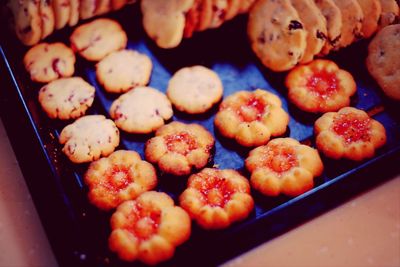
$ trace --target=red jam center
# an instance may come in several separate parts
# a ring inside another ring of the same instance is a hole
[[[106,181],[104,185],[110,190],[117,192],[124,189],[133,181],[133,177],[132,177],[130,172],[130,168],[126,166],[114,165],[111,170],[110,170],[105,173]]]
[[[329,97],[337,91],[339,86],[337,78],[335,73],[328,72],[324,70],[318,72],[314,72],[314,74],[308,78],[306,86],[313,92],[315,93],[322,98],[327,98]]]
[[[201,177],[202,181],[201,181],[196,189],[202,194],[204,199],[208,205],[215,207],[224,207],[229,200],[231,199],[231,195],[234,193],[231,189],[226,179],[225,178],[207,175],[202,174]]]
[[[143,240],[147,240],[156,233],[159,226],[160,220],[161,215],[159,211],[150,210],[146,210],[142,208],[139,204],[136,204],[134,209],[131,214],[127,216],[128,225],[127,225],[126,229],[134,234],[138,239]]]
[[[237,112],[243,121],[248,122],[256,121],[261,119],[265,111],[266,105],[260,101],[260,100],[255,97],[250,97],[244,105],[242,105],[238,108]]]
[[[270,169],[277,173],[281,173],[285,172],[298,165],[298,162],[295,151],[292,147],[286,146],[274,146],[270,145],[268,150],[263,159],[263,165],[268,167]]]
[[[187,155],[189,153],[193,150],[197,149],[198,147],[196,140],[188,133],[186,132],[179,132],[181,133],[168,135],[164,137],[165,142],[168,150],[172,152],[175,152],[183,155]]]
[[[346,143],[350,143],[360,141],[368,141],[370,137],[369,135],[370,123],[370,119],[361,117],[354,114],[346,114],[344,115],[342,114],[334,119],[333,128],[334,132],[339,135],[343,137]]]

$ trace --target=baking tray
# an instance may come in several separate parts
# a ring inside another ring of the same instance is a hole
[[[82,179],[88,164],[77,165],[69,162],[61,152],[57,139],[62,128],[69,123],[48,119],[38,104],[37,93],[41,85],[31,82],[21,60],[27,48],[20,44],[12,32],[3,26],[1,33],[1,81],[0,104],[1,115],[30,191],[56,257],[61,266],[134,266],[142,264],[122,262],[108,250],[107,241],[110,231],[109,224],[110,212],[103,212],[90,205],[86,197],[87,191]],[[201,230],[193,222],[193,232],[190,240],[178,248],[173,259],[162,264],[166,266],[193,265],[209,266],[219,264],[256,246],[339,204],[358,193],[374,186],[400,173],[400,168],[397,163],[400,156],[400,110],[397,104],[386,98],[369,75],[364,64],[368,40],[363,40],[328,57],[353,74],[357,82],[358,92],[352,99],[352,106],[366,110],[385,126],[387,133],[387,144],[379,150],[374,158],[358,163],[343,160],[335,161],[322,157],[325,167],[323,175],[315,179],[315,188],[300,196],[292,198],[282,196],[273,198],[263,196],[253,190],[255,209],[246,220],[235,224],[226,230],[216,231]],[[284,109],[290,113],[290,122],[286,135],[313,146],[313,124],[318,115],[309,114],[301,111],[287,101],[284,80],[286,73],[273,73],[262,66],[251,51],[246,34],[246,16],[239,17],[217,29],[195,34],[193,38],[185,41],[177,48],[169,50],[159,49],[146,36],[141,25],[141,16],[137,4],[107,16],[119,20],[129,37],[128,48],[137,50],[152,57],[153,69],[150,85],[164,92],[169,79],[173,73],[182,67],[200,64],[211,68],[218,73],[223,83],[225,97],[238,90],[251,90],[262,88],[277,94],[282,100]],[[214,158],[208,165],[236,169],[249,177],[243,165],[249,150],[240,147],[232,141],[223,138],[214,130],[213,121],[217,107],[205,114],[193,116],[175,111],[173,120],[201,123],[217,137]],[[106,114],[116,95],[105,93],[95,78],[94,65],[78,57],[75,74],[84,78],[96,87],[96,99],[88,114]],[[176,200],[185,187],[187,177],[177,178],[160,174],[157,190],[166,192]],[[136,150],[143,156],[144,142],[152,135],[134,135],[121,132],[121,143],[119,148]],[[60,41],[68,44],[68,38],[73,29],[66,28],[54,34],[45,41],[51,42]]]

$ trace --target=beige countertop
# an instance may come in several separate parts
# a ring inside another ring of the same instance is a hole
[[[361,266],[373,266],[382,267],[387,266],[400,267],[400,175],[367,192],[361,194],[338,207],[274,239],[269,241],[250,251],[226,263],[225,266]],[[0,267],[51,266],[57,266],[56,262],[41,224],[4,129],[3,125],[0,120]]]

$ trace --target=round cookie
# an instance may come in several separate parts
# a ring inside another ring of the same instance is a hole
[[[200,125],[196,124],[185,124],[180,122],[174,121],[158,129],[154,137],[147,141],[145,149],[145,155],[147,160],[154,164],[158,164],[161,171],[177,176],[189,175],[192,169],[200,169],[206,166],[211,156],[211,151],[214,146],[214,139],[210,132]]]
[[[13,14],[16,34],[23,44],[29,46],[37,44],[40,40],[42,35],[42,21],[39,15],[39,2],[31,0],[19,1],[8,1],[8,5],[11,10]]]
[[[41,39],[43,39],[50,35],[54,30],[55,28],[55,16],[53,11],[52,6],[48,0],[39,0],[39,13],[41,18],[42,24],[42,32]]]
[[[37,82],[46,83],[62,77],[69,77],[73,75],[75,69],[74,65],[76,60],[75,56],[72,50],[68,47],[62,43],[40,43],[28,50],[24,57],[23,62],[26,70],[29,72],[31,80]]]
[[[320,10],[322,14],[326,19],[327,31],[327,38],[324,46],[321,51],[321,55],[327,55],[333,49],[337,49],[341,36],[342,22],[342,15],[340,10],[333,0],[315,0],[315,3]]]
[[[215,72],[203,66],[194,66],[192,67],[186,67],[179,70],[175,73],[168,83],[167,94],[168,97],[174,106],[180,111],[192,114],[198,114],[203,113],[211,108],[215,103],[219,102],[222,97],[223,91],[223,86],[221,80]]]
[[[102,156],[109,156],[119,144],[120,139],[119,135],[119,131],[112,120],[106,118],[102,115],[87,115],[78,119],[74,122],[64,127],[59,136],[59,143],[65,146],[61,149],[67,157],[74,163],[83,163],[93,161],[98,159]]]
[[[396,100],[400,100],[400,59],[399,55],[400,47],[400,24],[386,26],[386,27],[379,31],[369,44],[368,51],[368,55],[366,61],[366,65],[368,70],[371,75],[377,82],[386,95]]]
[[[156,89],[148,87],[138,87],[122,95],[113,102],[110,109],[110,115],[114,120],[117,126],[124,131],[131,133],[138,133],[142,134],[146,133],[150,133],[164,125],[164,121],[169,120],[173,114],[171,104],[166,96]]]
[[[136,151],[118,150],[107,156],[91,163],[84,176],[85,182],[89,188],[88,197],[90,202],[97,207],[103,210],[109,210],[115,208],[124,201],[136,199],[141,194],[154,188],[157,184],[157,176],[154,167],[149,163],[141,159],[140,155]]]
[[[79,21],[80,0],[70,0],[70,17],[68,23],[69,26],[72,27],[76,25]]]
[[[164,48],[172,48],[178,46],[182,40],[185,26],[185,13],[190,10],[195,0],[175,0],[171,1],[159,0],[141,0],[141,8],[143,16],[143,26],[148,36],[154,40],[159,47]]]
[[[64,28],[67,24],[69,20],[70,16],[70,0],[52,0],[52,4],[55,16],[55,29],[60,29]]]
[[[399,6],[400,4],[397,2],[396,4],[396,0],[379,0],[381,4],[382,12],[382,13],[379,20],[379,29],[383,29],[382,28],[395,22],[398,17],[399,17],[400,13]]]
[[[305,30],[296,10],[292,5],[289,0],[279,0],[275,1],[263,0],[259,0],[253,7],[250,12],[247,31],[250,39],[252,49],[265,66],[274,71],[285,71],[292,68],[302,59],[306,46],[307,31]]]
[[[302,64],[308,63],[313,60],[314,56],[315,55],[319,54],[325,44],[326,40],[327,32],[326,20],[318,8],[315,4],[313,0],[291,0],[291,3],[298,13],[304,27],[307,32],[307,38],[306,40],[307,44],[302,59],[298,62]]]
[[[113,20],[105,18],[100,18],[81,25],[74,30],[70,37],[71,47],[84,58],[90,61],[99,61],[112,52],[120,50],[125,48],[127,44],[127,36],[119,23]]]
[[[61,78],[51,82],[40,89],[38,99],[43,109],[50,118],[56,118],[64,120],[73,119],[83,116],[88,108],[92,105],[95,95],[95,88],[81,78],[79,77],[73,77],[71,78]]]
[[[133,50],[119,50],[121,51],[116,51],[109,54],[96,64],[96,76],[101,85],[104,87],[107,92],[116,93],[122,93],[137,87],[147,85],[150,79],[152,68],[152,63],[149,57],[146,55]]]
[[[378,22],[380,18],[382,12],[381,7],[380,0],[358,0],[359,5],[360,4],[364,17],[362,24],[361,32],[362,32],[364,38],[368,38],[370,37],[375,33],[378,28]]]

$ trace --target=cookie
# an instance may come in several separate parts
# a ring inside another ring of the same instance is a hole
[[[95,16],[97,16],[105,14],[111,11],[112,10],[111,7],[112,3],[110,2],[113,0],[96,0],[98,1],[96,7],[95,12]]]
[[[400,61],[399,57],[400,45],[400,24],[396,24],[387,26],[378,32],[369,44],[368,51],[368,55],[366,61],[366,65],[368,70],[371,75],[377,82],[386,95],[396,100],[400,100]]]
[[[23,44],[29,46],[37,44],[40,40],[42,36],[42,21],[39,15],[39,2],[32,0],[22,0],[20,1],[8,1],[8,5],[13,14],[16,34],[17,36]]]
[[[251,175],[250,182],[252,187],[256,190],[267,196],[277,196],[281,194],[293,197],[300,195],[313,188],[314,184],[314,178],[320,176],[323,171],[323,164],[317,150],[305,145],[300,144],[297,140],[290,138],[278,138],[269,142],[267,145],[258,147],[251,151],[245,161],[246,168],[250,171]]]
[[[215,103],[219,102],[222,97],[223,91],[223,86],[221,80],[215,72],[203,66],[192,66],[183,68],[177,71],[169,81],[167,91],[167,96],[175,107],[180,111],[192,114],[198,114],[203,113],[210,109]]]
[[[101,0],[80,0],[79,13],[79,18],[83,20],[91,18],[95,16],[97,2]]]
[[[381,4],[381,8],[382,13],[379,20],[379,29],[381,29],[386,26],[394,23],[398,18],[400,14],[399,8],[399,4],[398,2],[397,4],[395,0],[379,0]]]
[[[119,50],[121,51],[116,51],[109,54],[98,63],[96,65],[96,76],[99,82],[107,92],[116,93],[121,93],[126,92],[134,88],[147,85],[150,79],[152,68],[152,63],[149,57],[146,55],[133,50]]]
[[[208,27],[209,28],[217,28],[222,25],[225,20],[226,11],[228,6],[228,1],[226,0],[212,0],[212,16],[211,21]]]
[[[72,27],[76,25],[79,21],[80,16],[79,11],[80,13],[80,0],[70,0],[70,17],[68,23],[69,26]]]
[[[183,37],[188,38],[190,38],[193,34],[197,27],[200,22],[201,11],[203,0],[194,0],[194,3],[191,8],[186,14],[185,19],[185,25],[183,35]]]
[[[141,0],[141,8],[143,16],[143,26],[148,36],[155,41],[158,46],[162,48],[172,48],[178,46],[182,40],[185,26],[185,13],[190,10],[195,0],[175,0],[171,1],[159,0]]]
[[[212,19],[212,12],[213,14],[212,7],[212,1],[214,0],[202,0],[201,10],[200,21],[196,30],[199,31],[203,31],[207,29],[208,29]]]
[[[148,87],[138,87],[122,95],[113,102],[110,109],[110,115],[114,120],[117,126],[124,131],[131,133],[141,133],[139,134],[150,133],[164,125],[164,121],[169,120],[173,114],[171,104],[165,95],[156,89]]]
[[[313,60],[314,56],[315,55],[319,54],[325,44],[326,40],[327,32],[326,20],[318,8],[312,0],[291,0],[292,5],[296,9],[303,24],[303,26],[307,32],[307,38],[306,40],[307,44],[302,59],[298,62],[302,64],[308,63]]]
[[[105,18],[100,18],[81,25],[74,30],[70,37],[71,47],[85,59],[91,61],[99,61],[112,52],[120,50],[125,48],[127,44],[127,36],[119,23],[113,20]]]
[[[343,107],[350,105],[350,97],[356,93],[357,88],[354,79],[350,73],[339,68],[333,61],[319,59],[313,61],[307,65],[299,66],[290,71],[286,78],[285,84],[288,89],[288,96],[289,100],[302,110],[309,112],[321,112],[336,111]]]
[[[65,27],[69,21],[70,15],[70,0],[52,0],[52,4],[55,16],[55,29],[61,29]]]
[[[39,0],[39,14],[41,18],[42,28],[41,27],[42,30],[41,39],[45,39],[48,36],[54,31],[55,27],[55,16],[52,7],[51,3],[47,0]]]
[[[74,65],[76,60],[75,56],[72,50],[68,47],[62,43],[40,43],[29,49],[25,55],[23,61],[25,68],[30,75],[31,80],[37,82],[46,83],[62,77],[69,77],[73,75],[75,69]]]
[[[142,194],[137,199],[124,202],[120,205],[111,217],[111,233],[109,239],[109,246],[110,250],[116,253],[120,259],[127,261],[134,261],[138,260],[149,265],[154,265],[167,260],[173,257],[175,251],[175,247],[180,245],[190,238],[191,230],[191,220],[187,213],[181,208],[174,205],[173,199],[166,194],[161,192],[150,191]]]
[[[257,0],[241,0],[240,3],[239,14],[241,14],[249,12],[249,11],[252,6],[256,1]]]
[[[201,169],[207,164],[211,156],[211,151],[214,146],[214,137],[205,128],[197,124],[185,124],[180,122],[174,121],[158,129],[154,137],[147,141],[145,151],[146,159],[150,162],[158,165],[161,171],[177,176],[189,175],[192,169]]]
[[[342,47],[346,47],[362,37],[362,25],[364,17],[361,7],[357,0],[334,0],[335,3],[339,8],[342,14],[342,22],[341,37],[339,41],[338,48]]]
[[[289,0],[279,0],[273,1],[265,0],[261,0],[255,3],[255,4],[250,12],[247,31],[251,44],[252,49],[264,65],[274,71],[285,71],[292,68],[302,59],[306,46],[307,31],[305,30],[297,12],[292,5]]]
[[[335,159],[345,158],[356,161],[360,161],[364,159],[373,157],[376,149],[382,146],[386,143],[386,134],[385,129],[381,123],[369,117],[367,113],[361,110],[351,107],[345,107],[336,112],[328,112],[316,120],[314,127],[316,138],[316,145],[318,149],[328,157]]]
[[[65,146],[61,149],[67,157],[74,163],[81,163],[90,162],[98,159],[102,156],[109,156],[119,144],[120,139],[118,129],[112,120],[106,118],[102,115],[87,115],[78,119],[74,122],[64,127],[59,136],[59,143]]]
[[[364,15],[364,19],[362,23],[362,26],[361,31],[363,35],[364,38],[368,38],[370,37],[377,31],[378,27],[378,23],[381,13],[382,13],[381,8],[380,0],[358,0],[358,4],[359,3],[361,8]]]
[[[227,20],[229,20],[235,17],[239,12],[241,6],[240,5],[242,0],[228,0],[228,6],[226,11],[225,18]]]
[[[278,136],[285,133],[289,120],[289,116],[282,108],[281,100],[275,95],[269,92],[259,89],[252,92],[246,91],[239,91],[227,97],[221,104],[218,112],[215,117],[215,126],[224,137],[235,139],[241,145],[246,147],[257,146],[265,144],[270,140],[271,136]]]
[[[84,176],[85,182],[89,188],[88,197],[90,202],[97,207],[103,210],[109,210],[115,208],[124,201],[136,199],[141,194],[147,191],[154,189],[157,184],[157,178],[155,169],[150,163],[143,161],[138,153],[134,151],[118,150],[107,156],[91,163]]]
[[[57,118],[62,120],[75,119],[84,115],[87,109],[92,105],[95,95],[95,88],[81,78],[79,77],[74,77],[70,78],[62,78],[55,80],[44,86],[40,89],[38,97],[40,103],[43,109],[49,117],[53,119]]]
[[[233,223],[245,219],[253,209],[254,203],[252,196],[250,194],[250,186],[248,180],[236,171],[228,169],[224,170],[206,168],[198,173],[191,175],[188,180],[187,187],[183,193],[179,197],[180,206],[188,212],[191,217],[203,228],[208,229],[221,229],[229,227]]]

